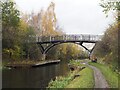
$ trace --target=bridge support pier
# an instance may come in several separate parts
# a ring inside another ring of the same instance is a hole
[[[46,54],[44,52],[42,55],[42,60],[45,61],[46,59]]]
[[[56,45],[61,44],[59,43],[55,43],[53,44],[49,44],[46,46],[42,45],[44,44],[38,44],[40,45],[40,49],[42,54],[42,60],[46,60],[46,55],[49,50]]]

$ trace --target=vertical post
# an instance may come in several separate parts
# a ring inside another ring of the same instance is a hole
[[[53,35],[52,39],[54,42],[54,38],[55,38]]]
[[[50,42],[51,40],[51,35],[50,37]]]
[[[65,39],[65,35],[63,35],[63,42]]]
[[[44,52],[42,55],[42,60],[45,61],[46,59],[46,54]]]
[[[88,36],[89,38],[89,42],[91,40],[90,35]]]

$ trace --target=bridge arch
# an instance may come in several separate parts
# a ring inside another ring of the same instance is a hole
[[[45,47],[41,44],[39,44],[41,48],[40,47],[41,51],[42,55],[43,53],[44,60],[46,56],[46,55],[49,51],[49,50],[58,45],[65,43],[71,43],[82,46],[83,48],[89,52],[89,59],[92,52],[96,45],[96,42],[95,44],[91,50],[90,50],[86,47],[84,46],[82,41],[80,42],[69,42],[65,41],[67,42],[62,42],[52,43]]]
[[[42,50],[41,49],[42,54],[45,53],[47,53],[49,50],[57,45],[59,45],[65,43],[71,43],[82,46],[83,48],[87,50],[87,51],[91,53],[95,46],[90,50],[82,44],[84,43],[82,42],[77,43],[79,42],[75,43],[77,42],[59,42],[57,43],[51,44],[45,47],[44,46],[40,44],[40,46]],[[96,45],[96,44],[95,43],[95,45]]]

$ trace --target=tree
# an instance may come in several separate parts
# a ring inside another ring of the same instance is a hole
[[[34,37],[36,34],[35,30],[34,32],[34,27],[32,27],[32,26],[28,24],[27,19],[29,18],[21,18],[20,22],[19,31],[20,40],[19,40],[21,44],[20,46],[21,50],[21,57],[25,58],[23,59],[36,60],[40,60],[41,55],[40,52],[39,48],[38,47],[34,42],[36,42],[36,37]]]
[[[52,1],[46,11],[42,11],[41,14],[41,25],[42,35],[45,36],[54,35],[52,36],[57,35],[61,34],[60,33],[59,29],[60,31],[60,29],[57,23],[56,15],[54,11],[55,7],[55,5]]]
[[[2,42],[3,46],[3,59],[7,57],[10,59],[23,59],[21,58],[34,59],[34,58],[38,59],[38,54],[40,53],[37,52],[39,52],[37,45],[29,43],[32,41],[35,41],[35,38],[33,37],[29,37],[34,35],[35,35],[35,34],[32,27],[28,24],[26,19],[23,20],[22,17],[20,20],[20,13],[18,9],[17,11],[16,4],[10,0],[8,0],[6,1],[1,3],[2,9],[2,20],[3,24],[2,22],[3,29],[2,27],[3,37],[3,41],[2,39],[3,43]],[[34,51],[33,49],[34,46]],[[35,55],[35,54],[36,54],[36,58]],[[36,53],[38,53],[37,55]]]
[[[118,0],[101,0],[100,6],[103,7],[104,10],[102,11],[105,12],[106,15],[109,11],[116,11],[117,15],[116,19],[117,17],[117,20],[120,20],[120,1]],[[107,16],[108,16],[108,15],[107,14]]]
[[[27,22],[29,26],[31,26],[34,30],[34,31],[37,36],[41,36],[41,31],[42,33],[41,26],[41,19],[42,9],[41,12],[40,12],[37,14],[36,15],[33,11],[30,15],[25,15],[27,19],[28,22]]]
[[[10,0],[6,0],[5,2],[1,2],[2,10],[2,24],[4,29],[5,27],[8,28],[6,26],[10,27],[8,26],[13,27],[17,27],[19,25],[20,17],[19,18],[20,14],[19,10],[17,10],[16,5],[16,3],[15,3]]]
[[[114,0],[115,1],[107,0],[108,1],[102,0],[101,5],[103,7],[104,11],[106,14],[110,11],[114,11],[118,13],[117,16],[117,18],[116,22],[112,23],[114,24],[109,25],[109,28],[107,28],[104,34],[101,42],[98,42],[96,47],[94,51],[94,54],[98,56],[98,57],[102,57],[102,59],[105,63],[110,64],[110,67],[111,65],[114,69],[117,68],[118,68],[118,60],[119,62],[118,57],[119,47],[118,49],[119,45],[118,40],[119,40],[118,38],[120,37],[119,33],[120,29],[120,21],[119,17],[120,5],[120,1]]]
[[[2,34],[3,38],[2,41],[3,47],[3,51],[7,51],[5,52],[10,54],[10,58],[11,56],[14,52],[12,52],[16,49],[19,49],[17,48],[19,43],[17,39],[18,39],[18,28],[20,20],[20,14],[19,10],[16,9],[16,4],[13,2],[9,0],[2,2],[0,2],[0,4],[2,8]]]

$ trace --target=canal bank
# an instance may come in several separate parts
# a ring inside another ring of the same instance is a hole
[[[93,88],[94,86],[94,79],[93,70],[83,63],[87,61],[85,60],[73,60],[70,62],[70,66],[71,65],[76,69],[72,69],[71,72],[70,71],[68,75],[64,77],[64,76],[57,77],[54,81],[52,80],[49,84],[48,88]]]
[[[7,63],[5,66],[5,67],[14,68],[25,68],[28,67],[26,68],[30,67],[28,68],[33,67],[37,67],[50,64],[55,64],[60,62],[60,60],[56,60],[42,61],[32,61],[28,60],[30,61],[17,62],[14,61],[14,62]]]

